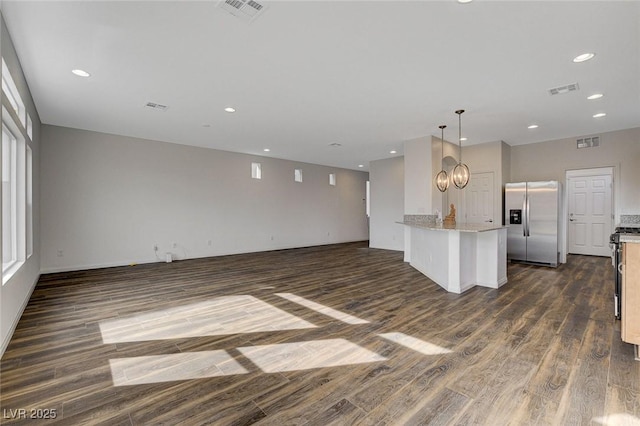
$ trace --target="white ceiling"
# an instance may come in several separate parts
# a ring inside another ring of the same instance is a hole
[[[640,126],[640,1],[482,1],[460,4],[455,1],[295,1],[263,2],[268,8],[258,19],[248,23],[217,7],[219,1],[30,1],[2,0],[2,10],[43,123],[354,169],[373,160],[402,154],[402,141],[431,134],[439,136],[438,124],[448,124],[445,139],[457,141],[457,109],[463,108],[462,129],[470,144],[502,140],[511,146]],[[577,82],[581,90],[551,97],[547,89]],[[577,65],[571,59],[582,52],[596,52],[595,59]],[[170,106],[164,113],[143,107],[149,101]],[[93,74],[84,80],[69,72],[78,67]],[[605,97],[589,102],[587,95],[601,91]],[[222,111],[227,105],[238,109],[233,115]],[[607,112],[606,118],[591,118],[597,112]],[[541,127],[533,131],[526,128],[533,122]]]

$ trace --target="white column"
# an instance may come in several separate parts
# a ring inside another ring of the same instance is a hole
[[[404,144],[404,210],[405,214],[432,214],[432,193],[433,189],[432,174],[432,137],[428,136],[407,141]]]

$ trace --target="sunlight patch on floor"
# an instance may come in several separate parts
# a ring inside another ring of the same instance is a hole
[[[640,419],[632,415],[624,413],[618,413],[601,417],[593,418],[593,422],[607,426],[640,426]]]
[[[309,300],[299,296],[289,293],[276,293],[277,296],[284,298],[290,301],[316,311],[322,314],[339,320],[348,324],[365,324],[370,322],[365,320],[364,320],[318,303]]]
[[[228,335],[233,334],[315,328],[313,324],[288,313],[252,296],[246,295],[220,297],[205,301],[162,310],[137,314],[113,320],[101,321],[99,325],[104,343],[113,343],[188,338],[203,336]]]
[[[145,356],[113,359],[109,359],[114,386],[124,386],[175,381],[231,375],[245,374],[249,372],[241,366],[233,357],[223,350],[192,352],[174,354]]]
[[[399,332],[394,332],[390,333],[378,334],[382,337],[397,344],[401,345],[425,355],[435,355],[451,353],[451,351],[445,348]]]
[[[244,356],[248,358],[265,373],[271,373],[331,367],[374,362],[385,361],[386,358],[344,339],[321,340],[245,347],[237,348]]]

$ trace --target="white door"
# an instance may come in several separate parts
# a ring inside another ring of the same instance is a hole
[[[494,222],[494,176],[493,172],[488,172],[484,173],[471,173],[469,183],[465,190],[466,223],[484,223],[488,224]]]
[[[609,241],[609,236],[612,231],[612,175],[595,175],[594,176],[572,177],[568,179],[568,192],[569,236],[568,253],[603,256],[610,256]]]

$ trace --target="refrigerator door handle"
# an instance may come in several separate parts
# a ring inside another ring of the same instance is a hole
[[[523,236],[526,237],[527,235],[527,224],[528,220],[527,213],[526,207],[527,209],[527,198],[526,193],[523,197],[522,212],[523,232]]]
[[[527,196],[526,203],[526,212],[527,210],[526,219],[527,217],[526,226],[526,236],[529,237],[530,235],[530,222],[529,224],[530,218],[530,208],[529,199]]]

